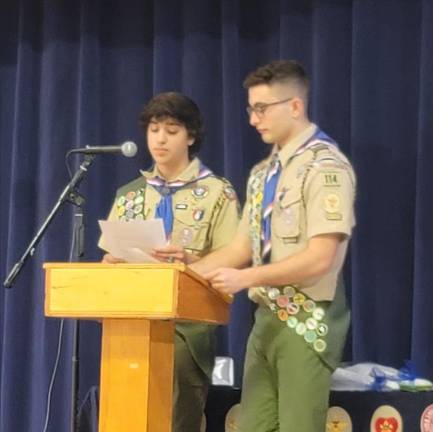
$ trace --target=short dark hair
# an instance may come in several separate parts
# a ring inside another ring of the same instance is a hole
[[[248,74],[243,84],[244,88],[248,89],[257,85],[263,84],[270,85],[277,83],[286,83],[293,84],[299,87],[300,91],[303,92],[306,100],[308,99],[309,87],[309,80],[306,71],[300,63],[294,60],[277,60],[260,67]]]
[[[169,118],[173,118],[183,125],[187,130],[189,137],[194,139],[194,142],[188,149],[190,159],[199,151],[204,137],[204,132],[203,119],[200,111],[196,103],[188,97],[178,92],[164,92],[153,97],[144,107],[139,117],[139,123],[143,131],[146,133],[150,122],[153,118],[159,121]]]

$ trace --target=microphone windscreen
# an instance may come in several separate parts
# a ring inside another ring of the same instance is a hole
[[[137,151],[137,146],[134,142],[130,141],[125,141],[121,146],[122,154],[127,157],[132,157],[136,155]]]

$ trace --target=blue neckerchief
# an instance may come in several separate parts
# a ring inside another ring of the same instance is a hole
[[[179,190],[197,181],[205,178],[213,174],[211,170],[201,163],[199,172],[196,178],[186,181],[179,180],[168,182],[158,176],[147,179],[147,183],[155,189],[161,196],[160,202],[158,204],[156,211],[155,217],[163,220],[164,227],[167,239],[170,238],[173,227],[173,205],[172,196]]]

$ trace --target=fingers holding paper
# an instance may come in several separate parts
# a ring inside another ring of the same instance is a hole
[[[109,253],[106,254],[105,253],[102,259],[102,263],[113,264],[120,263],[124,263],[126,262],[124,259],[118,258]]]
[[[155,248],[152,250],[151,255],[155,258],[161,261],[166,262],[182,262],[186,264],[189,264],[197,260],[199,258],[194,255],[185,251],[183,247],[171,244],[169,244],[164,246]]]

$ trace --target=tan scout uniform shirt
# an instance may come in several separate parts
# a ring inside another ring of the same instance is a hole
[[[183,188],[175,192],[172,197],[173,205],[173,227],[171,243],[177,245],[182,246],[188,251],[201,257],[229,243],[236,233],[239,218],[238,203],[234,189],[227,180],[212,174],[206,178],[190,183]],[[130,192],[142,191],[144,199],[141,211],[130,218],[141,218],[145,219],[154,218],[161,195],[151,186],[146,184],[146,179],[157,176],[162,177],[155,166],[153,170],[141,172],[143,176],[122,187],[118,191],[116,200],[109,214],[108,220],[127,219],[126,214],[119,203],[119,199],[126,196]],[[200,160],[195,157],[176,180],[189,182],[197,178],[200,168]],[[99,247],[104,249],[104,240],[101,236]]]
[[[315,301],[330,300],[334,298],[338,274],[341,269],[347,249],[348,238],[355,223],[353,207],[355,188],[355,177],[351,166],[343,154],[334,146],[315,145],[297,156],[293,156],[299,148],[315,134],[317,126],[313,124],[285,145],[278,153],[282,169],[275,196],[276,197],[271,222],[271,262],[280,261],[305,249],[310,238],[321,234],[332,233],[340,233],[345,235],[345,239],[340,243],[334,265],[329,273],[315,280],[305,281],[297,287]],[[249,290],[249,297],[257,302],[268,303],[265,291],[261,288],[253,288]],[[250,235],[248,213],[249,215],[248,201],[245,206],[239,229],[243,234]],[[252,176],[255,169],[269,166],[270,157],[252,169]]]
[[[173,210],[173,228],[170,243],[182,246],[189,252],[202,256],[229,243],[235,235],[239,219],[239,206],[234,189],[226,179],[213,175],[194,181],[198,177],[200,170],[200,162],[197,158],[192,161],[176,180],[192,182],[177,191],[172,195]],[[111,220],[145,219],[154,218],[161,196],[151,185],[146,185],[147,179],[157,176],[162,177],[155,166],[154,170],[142,172],[142,176],[122,187],[117,192],[116,200],[107,219]],[[193,357],[202,370],[210,379],[214,362],[213,333],[210,326],[202,324],[182,323],[177,323],[176,332],[182,334]],[[99,247],[104,248],[104,240],[101,236]],[[188,366],[183,373],[188,374]]]

